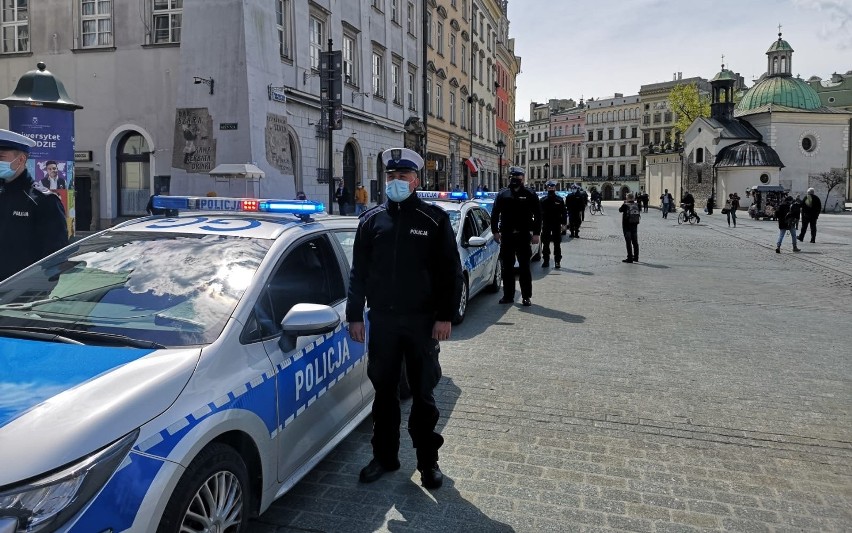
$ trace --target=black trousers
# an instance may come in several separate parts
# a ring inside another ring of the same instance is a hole
[[[544,224],[542,230],[541,236],[542,250],[542,256],[546,261],[550,255],[550,243],[553,242],[553,254],[556,262],[560,262],[562,257],[561,244],[561,224],[553,225],[548,225]]]
[[[530,298],[532,291],[532,278],[530,266],[531,254],[531,234],[527,232],[520,232],[516,233],[502,233],[500,252],[504,297],[510,299],[514,297],[515,289],[514,262],[516,257],[518,262],[518,275],[522,298]]]
[[[625,240],[628,258],[634,259],[638,258],[638,224],[631,224],[623,227],[623,232]]]
[[[440,348],[438,342],[431,337],[434,320],[431,316],[417,315],[403,315],[371,311],[369,315],[368,354],[368,376],[375,390],[375,397],[372,408],[373,426],[372,448],[374,457],[382,464],[393,464],[399,457],[401,415],[399,389],[401,366],[404,359],[413,401],[408,422],[408,431],[417,454],[418,468],[426,468],[433,465],[438,459],[438,450],[443,443],[443,438],[435,430],[439,417],[433,394],[433,390],[440,380],[441,370],[438,358]]]
[[[569,230],[571,235],[577,235],[582,223],[582,211],[578,212],[576,211],[568,211],[569,225]]]
[[[816,226],[817,218],[808,218],[803,215],[802,218],[802,222],[799,237],[800,240],[804,239],[808,226],[810,226],[811,236],[811,240],[815,241],[817,230]]]

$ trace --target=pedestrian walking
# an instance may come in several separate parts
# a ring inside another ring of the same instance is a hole
[[[358,216],[367,210],[368,195],[366,190],[359,181],[356,186],[355,195],[355,206],[356,208],[355,215]]]
[[[721,212],[727,216],[727,223],[730,228],[733,220],[733,227],[736,227],[736,211],[739,207],[739,198],[734,193],[730,193],[727,200],[726,200]]]
[[[641,200],[642,204],[643,212],[646,213],[648,212],[649,196],[647,192],[645,191],[644,190],[641,194]]]
[[[793,198],[788,195],[775,211],[777,218],[779,230],[779,234],[776,245],[776,253],[781,253],[780,249],[783,239],[788,231],[790,234],[794,252],[799,252],[801,248],[798,248],[796,240],[797,238],[795,231],[798,214],[793,208]]]
[[[638,262],[638,253],[639,249],[638,242],[638,227],[641,217],[641,207],[634,199],[633,193],[628,193],[624,201],[619,210],[622,214],[622,228],[627,250],[627,258],[621,262],[630,263]]]
[[[556,270],[560,268],[562,256],[561,244],[562,228],[566,226],[568,215],[565,200],[556,194],[556,181],[549,180],[546,184],[547,195],[541,199],[542,233],[541,232],[543,268],[549,267],[550,243],[553,242],[553,252]]]
[[[346,215],[346,206],[348,202],[349,197],[349,193],[348,189],[344,184],[342,180],[338,180],[338,185],[335,191],[334,197],[339,207],[339,215]]]
[[[452,320],[458,309],[464,280],[453,229],[447,213],[440,208],[422,201],[414,192],[419,185],[418,171],[423,167],[423,158],[411,149],[393,148],[382,153],[387,179],[386,192],[388,200],[362,214],[355,237],[346,311],[350,337],[361,344],[368,338],[368,376],[375,390],[372,412],[373,424],[372,449],[374,458],[360,471],[359,482],[374,482],[387,472],[399,469],[400,422],[401,418],[399,391],[401,369],[404,362],[413,401],[408,422],[408,431],[416,451],[417,465],[423,487],[435,489],[442,485],[443,475],[438,464],[438,450],[445,440],[435,429],[440,415],[432,392],[441,377],[439,360],[440,342],[450,338]],[[366,334],[364,311],[369,306],[369,335]]]
[[[581,214],[581,224],[585,219],[585,211],[587,208],[589,201],[589,195],[586,190],[580,189],[579,191],[582,205]]]
[[[712,215],[713,214],[713,210],[715,207],[715,199],[713,195],[711,194],[707,199],[706,204],[705,211],[708,215]]]
[[[37,144],[29,138],[11,131],[0,129],[0,229],[0,249],[4,253],[0,263],[0,281],[47,256],[68,244],[68,230],[65,211],[59,196],[45,187],[31,176],[27,168],[27,161],[31,148]]]
[[[671,194],[666,188],[663,193],[660,197],[661,202],[662,218],[667,219],[668,213],[672,210],[673,204],[673,198]]]
[[[530,267],[531,253],[531,244],[539,244],[542,223],[540,203],[536,194],[524,186],[525,170],[521,167],[511,167],[509,171],[510,177],[509,186],[498,192],[492,210],[492,227],[495,231],[494,238],[500,245],[500,255],[504,295],[498,303],[503,304],[513,303],[515,290],[514,264],[516,257],[518,262],[518,274],[523,306],[531,306],[532,278]]]
[[[798,241],[803,241],[806,232],[809,226],[811,237],[810,242],[814,244],[817,231],[817,222],[821,209],[821,200],[815,195],[814,188],[809,188],[805,197],[802,203],[801,214],[801,230],[798,237]]]
[[[582,215],[584,211],[584,205],[582,196],[576,188],[573,186],[571,192],[565,197],[565,203],[568,214],[568,228],[571,237],[579,238],[579,230],[582,224]]]

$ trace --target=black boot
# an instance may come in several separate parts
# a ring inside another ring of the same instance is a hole
[[[437,489],[441,487],[443,482],[443,475],[437,462],[430,466],[425,468],[418,468],[421,475],[421,482],[422,486],[428,489]]]
[[[359,482],[364,483],[371,483],[379,479],[387,472],[395,471],[400,468],[400,464],[398,460],[390,461],[383,463],[374,458],[370,462],[370,463],[361,470],[359,476]]]

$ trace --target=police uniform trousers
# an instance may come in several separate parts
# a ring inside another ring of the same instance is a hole
[[[582,220],[582,211],[568,211],[569,227],[569,231],[571,235],[577,235],[581,226]]]
[[[562,257],[561,244],[561,224],[552,225],[544,224],[542,228],[541,238],[542,246],[542,256],[546,261],[550,255],[550,243],[553,242],[553,254],[556,262],[561,262]]]
[[[504,294],[504,298],[509,299],[514,298],[515,288],[514,264],[516,257],[518,262],[518,275],[522,298],[531,298],[532,292],[532,278],[530,266],[531,254],[531,234],[526,231],[506,233],[501,234],[500,256],[502,268],[502,278]]]
[[[434,319],[431,315],[401,314],[390,312],[379,312],[371,310],[369,314],[368,353],[368,376],[375,390],[375,397],[372,408],[373,426],[372,444],[374,457],[383,465],[394,464],[398,459],[401,417],[399,385],[403,359],[405,363],[408,382],[412,395],[412,404],[407,428],[417,455],[418,468],[432,467],[438,460],[438,450],[443,443],[443,438],[435,430],[439,417],[433,394],[433,390],[440,380],[441,370],[438,359],[440,349],[438,341],[432,338]]]

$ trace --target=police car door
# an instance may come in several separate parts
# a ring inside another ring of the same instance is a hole
[[[345,289],[342,266],[327,234],[315,234],[291,244],[269,279],[255,309],[257,319],[266,339],[264,345],[275,367],[278,398],[278,481],[287,480],[318,455],[344,427],[361,409],[362,399],[359,376],[364,353],[363,346],[353,345],[342,323],[345,311]],[[298,337],[296,349],[284,352],[279,345],[280,323],[291,307],[298,303],[313,303],[332,306],[341,318],[341,325],[326,335]]]
[[[494,240],[493,235],[490,216],[486,210],[482,208],[472,210],[476,224],[479,230],[479,235],[486,239],[487,243],[483,250],[483,257],[482,261],[484,284],[489,284],[494,277],[495,268],[499,268],[499,244]]]
[[[483,260],[485,256],[483,247],[470,247],[466,246],[469,239],[481,235],[477,226],[471,209],[466,212],[461,229],[461,259],[469,275],[469,295],[477,294],[484,282],[484,267]]]

